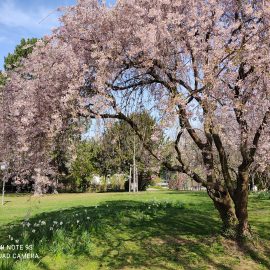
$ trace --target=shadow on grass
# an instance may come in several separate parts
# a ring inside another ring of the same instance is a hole
[[[51,257],[57,254],[61,256],[72,256],[77,257],[82,256],[89,262],[93,261],[97,263],[96,269],[130,269],[130,267],[137,269],[163,269],[167,270],[186,269],[194,270],[211,268],[225,270],[231,269],[226,262],[220,263],[214,256],[224,256],[222,246],[212,240],[214,235],[220,232],[220,224],[214,219],[211,211],[186,209],[185,205],[178,203],[171,203],[124,201],[107,201],[97,207],[78,207],[60,211],[40,214],[24,222],[24,227],[20,224],[8,229],[2,227],[1,236],[11,235],[14,240],[18,239],[22,244],[33,244],[37,253],[44,259],[34,261],[40,265],[38,269],[55,270],[44,258]],[[11,244],[6,236],[2,243]],[[261,261],[266,267],[270,264],[266,261]],[[13,269],[12,264],[8,267],[2,269]]]
[[[255,262],[264,266],[268,269],[270,269],[270,259],[269,261],[270,255],[270,249],[268,245],[266,244],[262,245],[260,242],[260,246],[256,245],[250,241],[240,241],[239,240],[238,245],[240,249],[245,255],[250,257]]]

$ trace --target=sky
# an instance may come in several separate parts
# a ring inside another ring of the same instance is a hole
[[[34,37],[39,38],[47,34],[50,34],[52,28],[57,27],[59,24],[58,18],[60,14],[55,10],[59,7],[72,5],[76,4],[76,0],[0,0],[0,12],[1,10],[0,19],[0,71],[3,67],[4,58],[9,52],[13,52],[16,45],[19,44],[22,38],[32,38]],[[110,0],[107,2],[114,2],[114,0]]]

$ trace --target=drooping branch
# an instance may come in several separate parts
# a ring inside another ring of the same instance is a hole
[[[251,160],[253,160],[255,155],[258,148],[258,146],[261,136],[262,132],[264,128],[267,124],[269,120],[270,116],[270,106],[265,113],[263,119],[254,136],[252,146],[249,151],[250,155],[249,155]]]

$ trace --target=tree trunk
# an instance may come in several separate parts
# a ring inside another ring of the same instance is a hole
[[[236,231],[237,224],[237,220],[234,209],[233,204],[233,202],[228,192],[224,193],[220,193],[221,196],[218,198],[218,202],[214,197],[210,196],[212,198],[215,207],[218,211],[223,224],[223,228],[224,232],[230,236],[234,236]]]
[[[238,236],[242,238],[243,237],[250,237],[251,233],[248,221],[248,212],[247,208],[248,204],[248,193],[249,175],[247,171],[242,171],[244,172],[239,171],[239,177],[237,187],[234,198],[235,207],[235,211],[238,221]]]
[[[237,220],[232,204],[227,202],[223,203],[217,202],[214,201],[215,208],[218,210],[220,217],[223,223],[223,227],[224,231],[234,230],[235,232],[237,221]]]

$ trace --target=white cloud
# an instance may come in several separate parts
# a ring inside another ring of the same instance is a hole
[[[0,24],[1,24],[7,27],[20,27],[28,29],[37,30],[48,30],[53,27],[57,26],[59,24],[57,20],[58,16],[57,11],[51,10],[42,6],[40,7],[37,6],[35,10],[34,9],[30,10],[24,10],[20,8],[16,4],[14,0],[2,0],[0,4],[1,15],[0,18]]]

